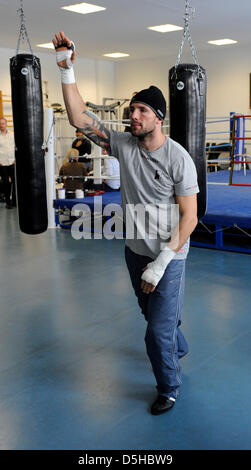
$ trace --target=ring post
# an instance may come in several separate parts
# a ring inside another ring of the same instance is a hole
[[[55,216],[54,211],[53,202],[56,196],[55,187],[55,180],[54,157],[54,121],[53,108],[45,108],[45,140],[46,144],[45,153],[45,161],[46,183],[47,196],[48,216],[48,228],[55,228]]]
[[[230,172],[229,185],[232,185],[233,175],[234,166],[235,156],[235,141],[236,123],[236,116],[234,115],[232,119],[233,119],[231,125],[231,136],[232,144],[231,153],[230,160],[231,158],[230,168]]]

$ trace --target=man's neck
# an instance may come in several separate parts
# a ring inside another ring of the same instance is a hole
[[[139,145],[144,149],[151,152],[156,150],[160,148],[164,143],[166,139],[165,134],[164,136],[161,132],[160,134],[153,136],[152,134],[145,136],[146,137],[142,140],[139,139]]]
[[[0,131],[2,135],[3,133],[5,136],[8,132],[8,130],[6,129],[2,131]]]

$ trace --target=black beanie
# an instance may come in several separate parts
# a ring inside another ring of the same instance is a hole
[[[150,107],[158,117],[162,120],[164,120],[166,113],[166,101],[161,91],[161,90],[154,86],[151,86],[147,89],[142,90],[135,95],[131,100],[130,105],[136,102],[142,103]]]

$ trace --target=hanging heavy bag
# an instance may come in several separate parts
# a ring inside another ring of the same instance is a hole
[[[43,144],[43,111],[42,94],[40,60],[32,54],[18,54],[10,59],[10,66],[14,131],[15,142],[16,176],[19,223],[21,231],[28,234],[38,234],[44,232],[48,227],[47,206],[45,168]]]
[[[169,86],[170,100],[169,104],[170,114],[170,137],[184,147],[191,156],[196,166],[198,178],[198,183],[200,191],[197,196],[198,200],[198,218],[200,219],[206,213],[207,197],[206,166],[205,137],[206,107],[206,75],[204,69],[195,64],[181,64],[169,70]]]

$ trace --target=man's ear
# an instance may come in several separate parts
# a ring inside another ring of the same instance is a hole
[[[162,120],[157,116],[156,115],[157,121],[162,128],[164,121]]]

